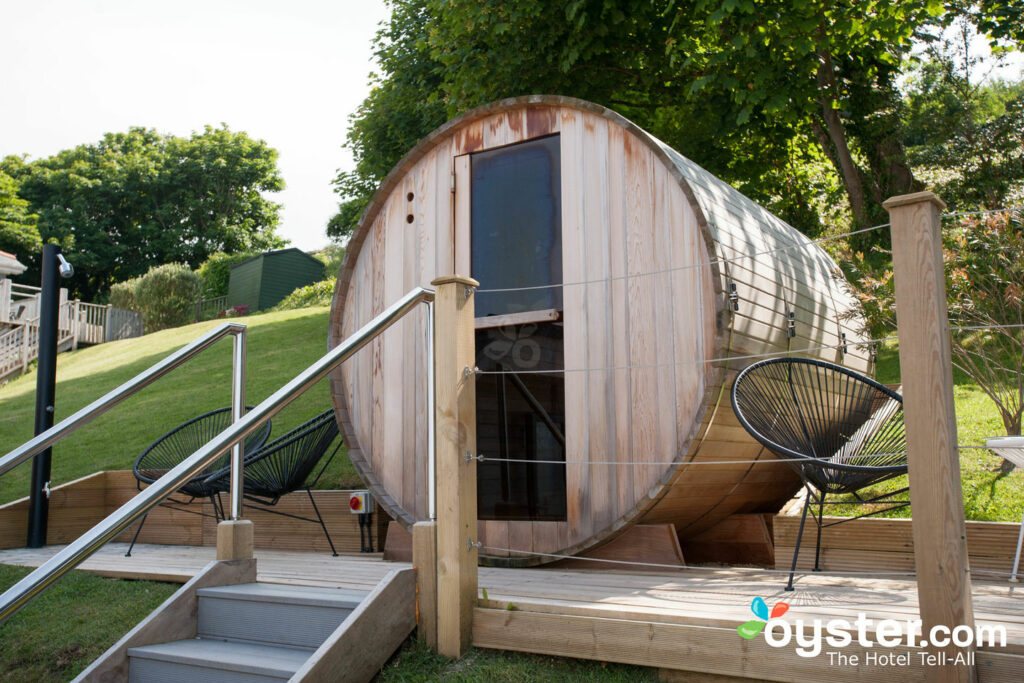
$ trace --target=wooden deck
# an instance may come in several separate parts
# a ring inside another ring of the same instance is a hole
[[[783,593],[784,575],[747,569],[694,569],[656,574],[585,570],[479,568],[481,599],[474,615],[473,641],[476,646],[603,660],[761,680],[832,681],[922,681],[925,669],[912,649],[908,665],[863,665],[866,649],[855,645],[841,651],[863,656],[859,666],[831,664],[826,653],[807,659],[796,656],[792,648],[770,648],[761,637],[745,641],[736,634],[737,625],[753,618],[749,603],[759,595],[770,605],[783,600],[791,606],[786,618],[805,620],[843,618],[853,621],[861,611],[871,619],[917,619],[917,594],[915,582],[907,578],[847,577],[801,574],[794,593]],[[346,555],[335,558],[329,554],[257,549],[259,579],[268,582],[364,589],[373,587],[390,569],[409,564],[382,561],[378,555]],[[1008,647],[979,651],[977,662],[981,681],[1020,681],[1024,675],[1024,589],[1003,581],[974,581],[974,609],[979,624],[1006,626]],[[131,558],[124,558],[125,544],[110,544],[81,566],[86,570],[109,576],[184,582],[214,557],[213,547],[138,545]],[[0,551],[0,563],[37,566],[56,551],[57,545],[38,550],[13,549]],[[907,648],[880,648],[875,652],[905,652]]]

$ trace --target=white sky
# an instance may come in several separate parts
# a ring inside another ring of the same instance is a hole
[[[280,152],[279,166],[287,188],[271,197],[284,205],[279,233],[300,248],[308,250],[328,244],[324,229],[338,205],[331,183],[338,168],[352,168],[351,156],[341,148],[348,125],[347,118],[368,94],[368,74],[372,70],[371,39],[388,14],[381,0],[178,0],[158,3],[147,0],[1,0],[0,15],[0,156],[28,153],[32,158],[45,157],[80,144],[98,141],[104,133],[142,126],[181,136],[221,123],[265,141]]]

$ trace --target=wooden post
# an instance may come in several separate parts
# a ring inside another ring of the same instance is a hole
[[[71,350],[77,350],[78,346],[81,326],[80,313],[81,315],[80,300],[74,300],[71,307],[71,319],[72,345]]]
[[[225,520],[217,524],[217,534],[216,557],[217,561],[230,560],[244,560],[253,558],[254,536],[254,530],[252,521],[246,519]]]
[[[466,371],[475,367],[474,304],[475,280],[459,276],[435,279],[431,284],[436,288],[434,333],[435,367],[436,468],[437,635],[438,653],[451,657],[461,657],[470,645],[472,611],[476,601],[478,552],[474,544],[477,538],[476,481],[476,461],[466,456],[476,456],[475,377]]]
[[[437,649],[437,584],[436,567],[437,563],[436,544],[436,523],[431,520],[413,524],[412,538],[413,566],[417,573],[416,578],[417,607],[416,614],[419,639],[432,649]]]
[[[0,278],[0,324],[7,324],[10,320],[11,298],[11,288],[12,280],[5,278]]]
[[[942,625],[951,630],[960,625],[974,626],[958,450],[941,233],[941,212],[946,205],[933,193],[924,192],[890,198],[883,204],[890,213],[901,375],[904,397],[904,413],[909,469],[915,563],[923,637],[927,637],[933,626]],[[928,681],[976,681],[974,666],[928,666]],[[959,653],[967,653],[975,648],[959,648],[951,644],[945,647],[929,646],[930,652],[943,654],[951,663]]]

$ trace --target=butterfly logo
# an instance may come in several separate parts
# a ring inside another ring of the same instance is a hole
[[[751,611],[759,619],[754,619],[746,622],[737,627],[737,631],[740,636],[745,639],[752,639],[762,632],[768,620],[778,618],[784,615],[789,610],[789,605],[784,602],[779,602],[774,605],[769,614],[769,610],[767,605],[763,598],[755,597],[751,604]]]

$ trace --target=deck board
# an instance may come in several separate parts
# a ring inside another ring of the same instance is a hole
[[[474,631],[474,640],[483,646],[557,653],[548,648],[536,650],[522,637],[529,624],[546,624],[562,618],[567,630],[585,625],[617,634],[631,622],[662,638],[661,630],[682,637],[694,628],[723,633],[735,627],[750,618],[750,601],[760,595],[770,604],[779,601],[789,602],[792,618],[847,618],[852,621],[860,611],[873,620],[918,618],[917,589],[912,577],[841,576],[808,573],[798,574],[796,592],[784,593],[785,574],[761,570],[736,568],[694,568],[664,573],[550,569],[479,568],[479,584],[488,596],[478,604],[479,632]],[[260,581],[369,591],[391,569],[411,566],[407,563],[382,561],[380,554],[332,556],[328,554],[256,549]],[[125,543],[110,543],[82,565],[81,569],[106,576],[184,582],[215,558],[214,547],[137,545],[131,558],[124,557]],[[1024,663],[1024,591],[1004,581],[975,580],[972,588],[976,620],[982,624],[1006,626],[1008,647],[992,654],[997,659],[1010,657],[1008,667]],[[63,546],[41,548],[0,550],[0,564],[38,566]],[[648,665],[673,666],[669,654],[664,660],[653,657]],[[561,653],[571,656],[589,656],[576,651]],[[793,680],[805,680],[795,669]]]

